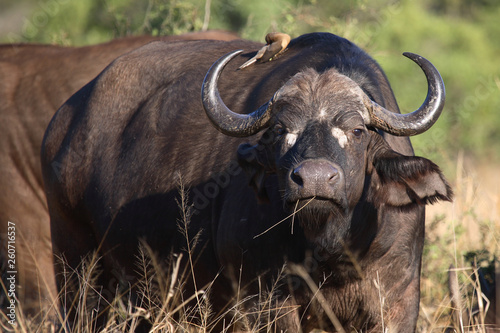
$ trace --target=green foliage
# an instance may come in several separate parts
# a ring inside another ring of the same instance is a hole
[[[199,8],[201,4],[199,0],[197,4],[194,2],[176,0],[166,3],[160,0],[150,1],[150,6],[157,9],[153,11],[149,11],[145,21],[144,32],[148,32],[154,35],[177,34],[188,32],[201,30],[203,25],[203,10]]]
[[[32,7],[31,14],[23,19],[23,29],[19,32],[12,32],[7,35],[6,41],[11,42],[32,42],[47,43],[67,45],[75,45],[96,43],[108,40],[114,37],[113,31],[106,28],[111,16],[107,11],[103,1],[95,0],[82,1],[70,0],[44,0],[46,1],[32,2]]]
[[[494,59],[499,49],[499,43],[491,41],[491,30],[496,29],[495,16],[490,14],[491,7],[480,24],[474,20],[452,16],[443,16],[427,10],[421,2],[407,2],[401,3],[398,11],[387,24],[381,26],[380,32],[372,38],[376,56],[388,74],[403,111],[417,108],[425,95],[425,81],[410,62],[396,59],[392,52],[410,51],[418,53],[430,59],[441,72],[447,88],[447,105],[442,117],[431,131],[414,139],[417,152],[428,154],[442,155],[441,148],[456,151],[460,149],[482,154],[493,153],[498,155],[500,151],[498,130],[500,121],[495,112],[500,106],[500,96],[498,82],[500,70]],[[382,56],[378,56],[376,50],[387,52]],[[494,11],[499,14],[500,5]],[[408,76],[419,77],[414,80]]]

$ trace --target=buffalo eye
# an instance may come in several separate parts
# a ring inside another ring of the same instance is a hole
[[[355,137],[359,137],[363,134],[363,130],[358,128],[354,129],[353,128],[352,133],[353,133]]]
[[[277,125],[274,130],[276,135],[280,137],[286,134],[287,131],[286,130],[283,126],[279,125]]]

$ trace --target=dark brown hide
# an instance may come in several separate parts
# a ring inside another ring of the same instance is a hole
[[[176,36],[155,37],[147,36],[127,37],[99,45],[80,47],[67,47],[25,44],[0,45],[0,113],[2,120],[0,124],[0,189],[0,232],[1,236],[0,265],[2,272],[7,272],[7,221],[15,222],[16,230],[16,260],[17,296],[25,312],[32,314],[39,314],[40,310],[54,303],[56,292],[53,272],[49,217],[42,181],[39,153],[44,132],[51,118],[59,106],[75,92],[92,79],[114,59],[120,55],[155,40],[167,41],[209,39],[229,40],[239,38],[234,34],[220,31],[210,31]],[[0,293],[0,305],[5,306],[7,300],[2,289]]]

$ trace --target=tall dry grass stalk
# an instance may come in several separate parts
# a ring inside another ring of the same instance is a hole
[[[59,260],[65,269],[63,275],[65,286],[58,296],[58,304],[53,304],[57,314],[50,319],[42,314],[34,318],[26,318],[19,307],[17,326],[8,325],[8,319],[2,312],[0,316],[0,331],[17,333],[38,332],[85,333],[98,332],[129,333],[146,328],[148,332],[210,332],[215,326],[222,327],[221,332],[233,332],[236,327],[246,332],[271,331],[272,324],[296,308],[277,304],[274,292],[281,279],[269,290],[263,288],[259,295],[245,296],[243,292],[233,306],[221,314],[213,313],[209,299],[211,284],[196,289],[196,276],[194,268],[198,258],[194,255],[198,242],[199,233],[190,239],[189,226],[191,215],[191,207],[187,200],[188,192],[180,180],[179,187],[180,198],[177,202],[182,216],[177,222],[179,231],[186,241],[184,254],[172,254],[168,261],[161,260],[145,242],[141,242],[136,256],[136,272],[139,277],[136,283],[124,289],[117,286],[115,298],[109,301],[98,282],[101,271],[100,265],[101,259],[96,252],[87,256],[75,270],[66,264],[63,257]],[[186,294],[187,283],[195,286],[193,295]],[[259,299],[257,308],[248,308],[246,303]]]
[[[492,302],[496,299],[495,290],[495,268],[499,251],[498,244],[500,228],[500,178],[498,174],[500,167],[488,161],[479,162],[459,152],[455,165],[455,178],[453,182],[455,197],[452,203],[441,202],[427,209],[427,226],[421,288],[422,292],[421,305],[420,332],[449,332],[451,326],[455,332],[500,332],[500,323],[496,324],[496,308]]]
[[[287,266],[269,290],[262,285],[259,295],[245,295],[241,281],[235,281],[236,301],[222,314],[214,314],[206,297],[210,294],[210,284],[194,291],[194,295],[185,297],[186,284],[196,282],[194,249],[198,246],[198,236],[190,238],[188,233],[191,211],[186,189],[180,181],[179,189],[180,197],[178,204],[182,214],[178,224],[179,231],[186,239],[185,254],[173,254],[168,261],[160,260],[146,243],[141,243],[138,250],[136,272],[140,277],[137,283],[123,290],[117,290],[117,297],[110,301],[106,300],[97,284],[97,279],[100,272],[100,258],[95,254],[88,256],[76,271],[68,267],[65,276],[69,290],[77,285],[75,294],[70,294],[64,288],[58,296],[60,305],[64,304],[75,315],[71,324],[60,306],[53,305],[57,315],[51,317],[41,314],[35,318],[26,318],[19,306],[18,325],[14,327],[8,325],[5,314],[0,314],[0,331],[17,333],[34,332],[133,332],[146,322],[152,332],[209,332],[218,324],[222,332],[272,332],[273,323],[297,309],[292,302],[277,300],[276,290],[283,283],[287,283],[286,274],[291,273],[302,278],[315,294],[314,301],[321,306],[338,331],[343,332],[340,324],[322,297],[321,287],[314,284],[302,266]],[[423,263],[421,293],[421,313],[417,332],[494,332],[492,325],[496,318],[493,314],[492,279],[491,266],[498,253],[499,196],[500,178],[491,176],[497,173],[497,167],[473,164],[461,154],[456,163],[456,176],[454,181],[455,199],[453,203],[442,203],[429,207],[427,214],[427,236]],[[100,312],[106,308],[108,314],[99,329]],[[385,306],[381,297],[381,309]],[[248,308],[249,303],[258,304]]]

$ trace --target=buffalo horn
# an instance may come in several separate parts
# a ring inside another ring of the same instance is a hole
[[[216,128],[224,134],[236,137],[245,137],[255,134],[267,125],[270,118],[270,112],[268,112],[271,107],[273,99],[263,105],[256,110],[249,114],[239,114],[232,111],[224,104],[218,90],[217,83],[222,71],[229,61],[242,52],[242,50],[238,50],[227,54],[215,62],[208,71],[203,82],[202,89],[202,102],[207,115]]]
[[[407,136],[416,135],[424,132],[430,128],[438,119],[443,109],[445,100],[445,89],[443,81],[437,69],[426,59],[416,54],[405,52],[403,55],[407,57],[419,65],[422,69],[427,78],[428,90],[427,96],[423,104],[416,111],[406,114],[401,114],[389,111],[372,100],[366,95],[364,97],[364,103],[367,109],[368,113],[364,119],[369,121],[369,125],[382,130],[388,133],[399,136]]]

